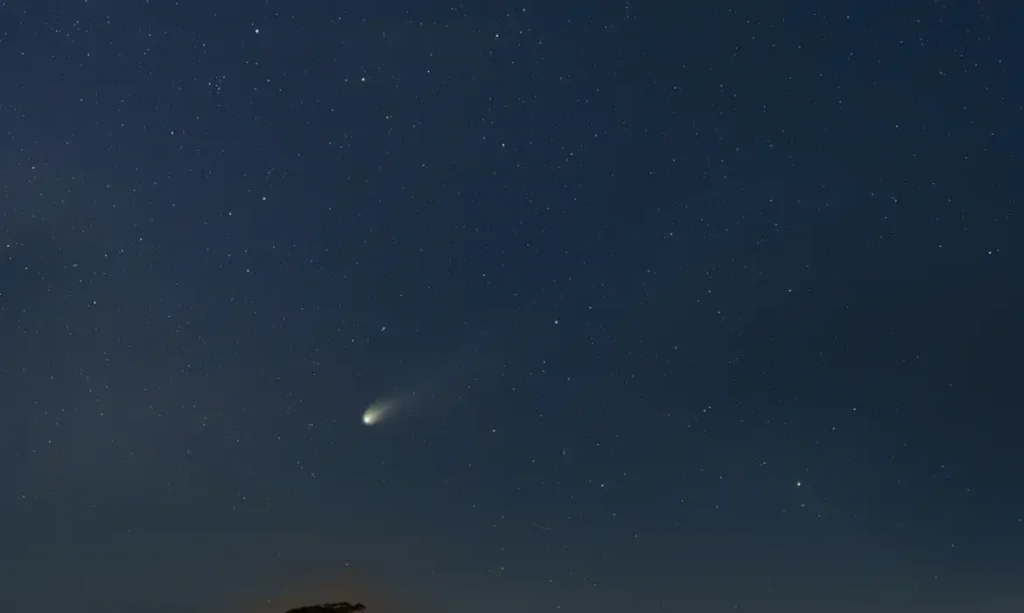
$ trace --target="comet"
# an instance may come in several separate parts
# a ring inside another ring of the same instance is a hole
[[[365,426],[372,426],[378,424],[387,415],[387,405],[375,402],[363,412],[362,420]]]
[[[434,410],[460,402],[468,378],[472,373],[466,371],[477,368],[481,359],[474,353],[464,353],[433,367],[428,375],[376,399],[362,412],[361,421],[366,427],[375,426],[426,408]]]
[[[362,416],[362,421],[364,425],[371,426],[379,424],[391,415],[394,411],[405,403],[406,397],[402,396],[396,398],[384,399],[378,400],[371,404],[364,412]]]

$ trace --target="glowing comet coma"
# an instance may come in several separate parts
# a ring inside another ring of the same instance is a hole
[[[378,400],[370,405],[364,412],[362,416],[362,421],[366,426],[370,426],[378,424],[390,414],[396,406],[397,403],[393,400]]]

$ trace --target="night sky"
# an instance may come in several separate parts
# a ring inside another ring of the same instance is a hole
[[[641,0],[447,4],[425,1],[0,0],[0,610],[27,613],[56,600],[79,613],[270,613],[325,600],[362,600],[370,613],[1008,613],[1024,611],[1024,408],[1018,378],[1024,371],[1024,201],[1024,4],[991,0],[646,2]]]

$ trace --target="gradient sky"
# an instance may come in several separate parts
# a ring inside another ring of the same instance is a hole
[[[1000,2],[642,2],[638,0],[445,4],[434,2],[1,0],[0,28],[0,610],[27,613],[56,598],[80,613],[273,613],[323,600],[361,600],[371,613],[726,613],[1010,613],[1024,610],[1024,405],[1016,379],[1024,366],[1021,146],[1024,129],[1024,4]],[[376,400],[403,405],[371,428],[360,416]]]

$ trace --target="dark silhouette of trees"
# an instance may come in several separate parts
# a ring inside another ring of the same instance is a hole
[[[363,604],[359,603],[352,604],[346,601],[335,603],[327,603],[290,609],[285,613],[358,613],[363,611],[367,608]]]

